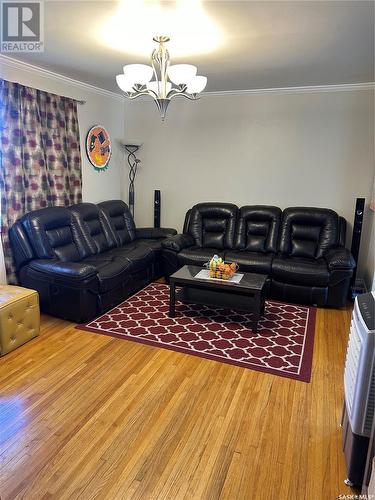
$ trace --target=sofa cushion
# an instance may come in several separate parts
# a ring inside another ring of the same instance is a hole
[[[325,251],[330,248],[337,245],[339,238],[339,224],[338,215],[332,210],[320,208],[306,208],[295,207],[284,210],[281,231],[279,249],[281,253],[295,257],[318,258],[322,257]]]
[[[118,287],[123,283],[129,281],[131,270],[131,263],[124,258],[118,257],[120,256],[110,255],[107,251],[107,253],[95,255],[86,258],[81,262],[94,267],[97,271],[97,276],[99,283],[99,292],[107,292]]]
[[[136,240],[136,243],[141,246],[143,246],[152,250],[155,252],[160,252],[162,248],[162,239],[145,239],[141,238]]]
[[[155,260],[155,252],[148,246],[144,245],[136,240],[121,247],[110,250],[111,254],[112,254],[127,260],[130,263],[129,270],[130,273],[137,272],[153,264]]]
[[[256,205],[252,206],[245,206],[240,209],[239,215],[239,219],[236,238],[236,248],[243,249],[253,252],[276,252],[280,225],[281,221],[281,210],[273,206]]]
[[[183,249],[177,256],[180,266],[187,265],[202,265],[209,261],[215,254],[220,256],[224,259],[224,253],[219,251],[215,248],[202,248],[195,246]]]
[[[105,216],[115,236],[118,245],[123,245],[131,242],[136,239],[136,229],[132,214],[129,209],[128,205],[121,200],[110,200],[98,204]]]
[[[115,240],[102,211],[95,204],[89,203],[81,203],[69,207],[73,217],[73,229],[78,246],[82,257],[102,253],[116,246]]]
[[[61,207],[50,207],[30,212],[25,215],[19,220],[28,238],[36,257],[40,259],[56,258],[63,261],[76,261],[80,260],[80,254],[74,234],[72,226],[72,216],[68,209]]]
[[[245,272],[251,272],[270,275],[271,271],[272,260],[275,254],[271,253],[255,252],[238,251],[232,251],[228,252],[225,252],[225,261],[236,262],[239,266],[239,270]]]
[[[238,208],[234,204],[220,203],[202,203],[194,206],[191,211],[189,222],[188,232],[194,239],[196,247],[208,248],[220,250],[227,249],[232,249],[234,245],[234,238],[237,219]]]
[[[274,258],[272,264],[272,277],[281,282],[299,285],[310,286],[319,286],[323,287],[328,285],[329,279],[329,273],[325,259],[309,259],[301,257],[292,257],[280,255]]]

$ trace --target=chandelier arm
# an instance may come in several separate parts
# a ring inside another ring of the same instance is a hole
[[[127,97],[132,100],[137,99],[139,97],[149,95],[148,92],[144,91],[145,92],[141,92],[134,94],[132,94],[128,96]]]
[[[168,93],[166,97],[169,99],[181,93],[181,90],[174,88],[172,88]]]
[[[197,94],[189,94],[184,91],[180,92],[177,92],[169,97],[169,99],[172,99],[176,97],[182,97],[186,98],[190,100],[197,100],[199,99],[199,95]]]
[[[164,47],[164,44],[162,44],[161,59],[160,63],[161,79],[161,85],[162,89],[161,90],[162,94],[161,96],[162,98],[166,98],[167,94],[167,85],[168,79],[167,75],[169,63],[169,54],[168,50]]]
[[[152,54],[152,66],[154,74],[155,80],[157,83],[157,92],[160,96],[160,92],[159,77],[157,71],[157,70],[155,62],[156,62],[155,59],[154,51]],[[154,98],[157,98],[157,94],[155,92],[156,97]]]
[[[153,99],[157,99],[158,97],[157,93],[154,91],[150,89],[147,89],[146,94],[147,95],[153,98]]]
[[[187,87],[184,83],[184,85],[177,85],[177,87],[171,88],[167,95],[167,98],[169,98],[173,96],[178,95],[184,92],[186,92]]]
[[[128,95],[126,97],[131,100],[137,99],[138,98],[142,96],[148,96],[154,98],[152,99],[157,99],[157,97],[156,93],[151,90],[145,90],[147,91],[138,92],[134,94]]]
[[[161,108],[159,100],[160,99],[156,99],[154,100],[156,105],[159,112],[161,112]]]

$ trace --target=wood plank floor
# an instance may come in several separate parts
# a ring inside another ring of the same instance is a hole
[[[20,498],[33,500],[46,499],[242,499],[309,500],[334,499],[340,494],[351,494],[343,482],[345,471],[339,424],[342,404],[342,373],[351,311],[347,310],[318,310],[312,380],[309,384],[174,352],[150,347],[74,329],[73,324],[49,317],[43,317],[41,336],[0,360],[0,500]]]

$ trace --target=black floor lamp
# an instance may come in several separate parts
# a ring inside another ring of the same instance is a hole
[[[137,169],[141,161],[136,157],[135,153],[140,149],[141,145],[130,144],[126,144],[125,149],[128,154],[127,160],[129,165],[129,192],[128,203],[131,214],[134,216],[135,192],[134,182],[136,177]]]

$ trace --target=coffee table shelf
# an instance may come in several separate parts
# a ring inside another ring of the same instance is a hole
[[[243,273],[243,277],[239,283],[221,280],[196,278],[196,275],[201,271],[201,267],[195,266],[184,266],[170,277],[170,293],[169,314],[170,318],[175,316],[175,307],[176,299],[182,302],[202,304],[253,313],[253,331],[257,333],[258,322],[261,316],[264,315],[265,299],[265,291],[267,280],[267,275],[252,273]],[[181,287],[181,289],[176,295],[176,287]]]

